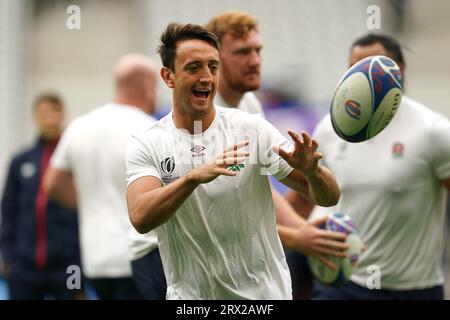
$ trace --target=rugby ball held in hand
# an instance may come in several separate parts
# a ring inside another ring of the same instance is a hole
[[[342,258],[327,256],[329,260],[336,264],[338,270],[332,270],[316,258],[311,256],[308,257],[310,268],[315,277],[321,282],[327,285],[334,286],[339,286],[347,282],[357,265],[360,256],[362,252],[362,242],[357,233],[357,230],[349,216],[341,213],[334,213],[329,215],[325,224],[321,228],[332,231],[344,232],[347,236],[345,243],[349,246],[346,258]]]

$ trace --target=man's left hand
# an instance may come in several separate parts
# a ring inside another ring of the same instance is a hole
[[[300,171],[307,177],[316,174],[318,169],[318,162],[323,156],[317,151],[318,145],[317,141],[313,139],[303,130],[301,134],[301,138],[298,134],[291,130],[288,130],[288,132],[294,142],[295,149],[291,152],[288,152],[280,147],[274,150],[292,167]]]

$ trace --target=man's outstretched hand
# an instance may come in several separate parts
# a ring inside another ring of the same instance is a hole
[[[294,149],[291,153],[281,148],[275,148],[274,151],[280,155],[291,167],[300,171],[306,176],[315,175],[318,169],[318,162],[323,156],[317,151],[318,145],[317,141],[313,139],[303,130],[301,134],[301,138],[298,134],[291,130],[287,130],[292,139],[294,143]]]
[[[230,166],[235,165],[241,163],[245,161],[249,155],[249,153],[244,151],[240,151],[238,150],[248,145],[250,141],[246,141],[236,144],[225,150],[222,154],[218,155],[215,159],[196,168],[191,170],[189,174],[197,184],[207,183],[215,179],[220,175],[230,176],[234,176],[238,173],[229,169]]]

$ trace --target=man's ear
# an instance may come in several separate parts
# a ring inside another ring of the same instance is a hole
[[[160,71],[160,74],[163,80],[169,88],[173,89],[174,87],[174,82],[173,75],[172,71],[168,68],[164,67],[162,67]]]

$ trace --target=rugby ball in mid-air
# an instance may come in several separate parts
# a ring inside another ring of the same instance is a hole
[[[327,256],[329,260],[336,264],[338,270],[332,270],[315,257],[311,256],[308,257],[310,268],[315,277],[321,282],[327,285],[334,286],[339,286],[348,281],[350,277],[357,265],[360,256],[362,252],[362,242],[357,233],[357,229],[349,216],[341,213],[333,213],[328,216],[325,225],[321,226],[323,229],[345,233],[347,236],[345,243],[349,245],[346,258],[342,258]]]
[[[385,56],[370,56],[360,61],[351,67],[344,75],[339,82],[334,93],[331,105],[331,119],[334,130],[341,138],[349,142],[361,142],[372,138],[382,131],[391,121],[400,105],[403,90],[402,85],[402,74],[398,65],[391,59]]]

